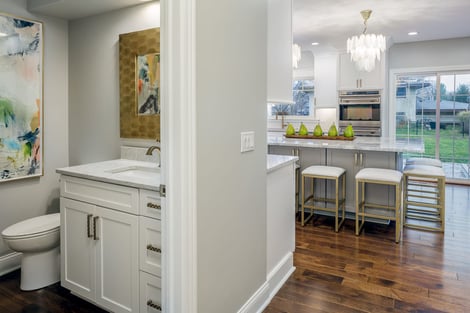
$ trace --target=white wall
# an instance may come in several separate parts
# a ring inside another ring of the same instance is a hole
[[[70,164],[73,165],[118,158],[120,154],[119,107],[119,34],[132,32],[160,26],[160,6],[158,2],[154,2],[72,21],[69,26],[69,67],[70,71],[69,100]]]
[[[26,11],[26,0],[0,0],[0,11],[6,13],[43,22],[44,40],[44,82],[43,131],[44,139],[43,146],[44,176],[37,178],[31,178],[9,182],[0,183],[0,231],[12,224],[28,218],[48,213],[59,212],[59,189],[58,176],[55,172],[56,168],[66,166],[68,161],[67,136],[67,82],[68,78],[67,59],[68,30],[66,21],[59,19],[32,14]],[[0,238],[0,258],[7,253],[7,248]]]
[[[470,65],[470,37],[463,38],[440,40],[409,43],[396,44],[391,47],[389,53],[389,69],[416,68],[431,68],[467,65]]]
[[[218,0],[197,0],[196,5],[196,62],[197,180],[197,242],[198,312],[210,313],[237,312],[266,281],[266,130],[266,72],[267,0]],[[240,135],[241,131],[255,131],[255,151],[240,154]]]

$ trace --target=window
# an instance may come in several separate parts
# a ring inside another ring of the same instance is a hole
[[[306,79],[302,80],[297,80],[293,81],[293,98],[294,104],[268,104],[268,116],[284,115],[295,116],[313,116],[314,82],[310,79]]]

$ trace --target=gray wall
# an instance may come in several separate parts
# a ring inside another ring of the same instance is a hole
[[[104,14],[72,21],[69,25],[69,67],[70,73],[69,96],[69,133],[70,143],[69,147],[70,159],[70,165],[80,164],[118,158],[120,154],[119,113],[119,34],[132,32],[160,26],[160,8],[158,2],[153,2]]]
[[[389,69],[413,68],[436,67],[470,65],[470,37],[465,38],[463,38],[440,40],[408,43],[396,44],[391,47],[389,53]]]
[[[266,76],[267,0],[218,0],[198,0],[196,4],[196,75],[197,147],[197,197],[198,313],[237,312],[241,307],[266,280]],[[241,131],[255,131],[255,151],[240,154],[240,135]]]
[[[10,225],[25,219],[48,213],[59,212],[59,191],[58,176],[55,172],[56,168],[66,166],[68,161],[67,136],[67,82],[68,78],[67,63],[67,22],[63,20],[32,14],[26,11],[26,0],[0,0],[0,11],[6,13],[43,22],[44,37],[44,82],[43,131],[44,139],[43,146],[44,176],[37,178],[31,178],[9,182],[0,183],[0,231]],[[6,254],[8,250],[0,238],[0,262],[2,256]]]

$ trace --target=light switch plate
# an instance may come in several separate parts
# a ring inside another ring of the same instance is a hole
[[[244,152],[253,151],[255,148],[254,131],[250,131],[246,132],[241,132],[241,150],[242,154]]]

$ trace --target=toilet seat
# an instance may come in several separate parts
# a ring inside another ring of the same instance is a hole
[[[40,216],[28,219],[12,225],[3,230],[2,235],[3,238],[12,240],[17,239],[25,239],[38,236],[59,230],[60,226],[60,213],[54,213]]]

